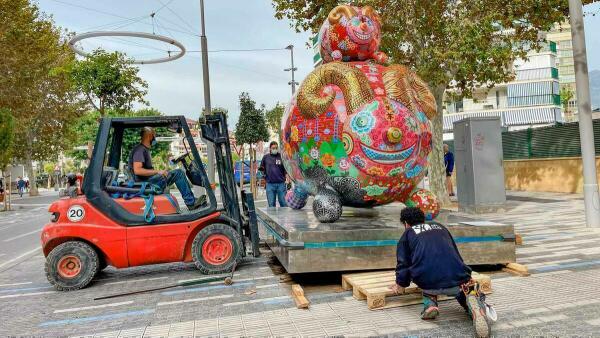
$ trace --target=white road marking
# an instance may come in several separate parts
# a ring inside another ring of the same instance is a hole
[[[178,280],[177,283],[181,283],[193,281],[201,280],[204,278],[199,278],[201,279],[192,279]],[[223,282],[221,281],[217,281],[215,282],[205,283],[208,284],[218,284]],[[234,273],[234,277],[239,276],[239,273]],[[234,279],[234,281],[239,281],[236,279]],[[206,279],[210,278],[212,277],[208,277]],[[230,274],[226,275],[229,276],[230,276]]]
[[[161,306],[179,304],[185,303],[202,301],[206,300],[219,299],[230,298],[234,296],[235,295],[222,295],[218,296],[206,297],[187,299],[167,302],[161,302],[157,303],[157,306]]]
[[[244,301],[229,303],[222,304],[222,306],[233,306],[246,304],[253,303],[263,302],[273,300],[285,299],[289,299],[291,297],[287,296],[280,296],[276,297],[266,298],[260,299],[256,299],[245,301]]]
[[[11,206],[36,206],[41,208],[44,207],[48,207],[51,205],[49,204],[23,204],[11,203]]]
[[[235,282],[250,281],[256,280],[269,279],[274,279],[277,277],[270,275],[272,276],[270,276],[252,277],[240,279],[234,279]]]
[[[72,308],[56,310],[53,312],[56,313],[74,312],[86,310],[103,308],[110,307],[114,307],[131,304],[134,302],[132,301],[124,301],[126,302],[112,303],[104,304],[100,305],[83,307],[76,308]]]
[[[276,287],[280,284],[268,284],[264,285],[260,285],[255,287],[257,289],[268,288],[275,287]]]
[[[29,296],[33,296],[45,294],[55,293],[58,291],[47,291],[43,292],[25,293],[16,294],[12,294],[8,295],[0,296],[0,299],[11,298],[24,297]]]
[[[135,282],[148,281],[157,280],[169,278],[170,277],[164,276],[165,277],[160,277],[141,279],[128,280],[122,281],[105,283],[104,285],[105,285],[124,284],[125,283]]]
[[[2,242],[7,242],[24,237],[41,232],[41,229],[37,229],[37,230],[23,234],[13,237],[6,239]]]
[[[40,248],[36,248],[36,249],[31,250],[15,258],[0,264],[0,268],[4,268],[3,267],[31,254],[32,254],[41,250]]]
[[[9,284],[0,284],[0,287],[13,286],[21,285],[32,284],[32,282],[30,281],[28,282],[11,283]]]

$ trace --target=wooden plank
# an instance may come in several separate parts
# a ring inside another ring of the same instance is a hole
[[[400,294],[397,294],[392,291],[389,287],[390,285],[378,287],[379,288],[366,289],[359,287],[359,290],[367,296],[372,295],[396,296],[407,294],[417,293],[421,292],[421,289],[416,286],[417,285],[411,284],[412,285],[404,289],[404,293]]]
[[[293,284],[291,289],[292,293],[292,296],[298,309],[305,309],[309,307],[309,302],[307,298],[305,297],[304,292],[302,288],[299,284]]]
[[[415,294],[404,296],[401,298],[388,300],[383,307],[373,308],[369,308],[372,310],[379,310],[397,307],[401,307],[406,306],[420,304],[422,303],[422,296]],[[448,301],[453,299],[452,297],[444,296],[438,296],[438,302],[443,302]]]
[[[523,240],[521,235],[519,234],[515,234],[515,244],[518,245],[523,245]]]
[[[492,290],[491,277],[487,275],[483,274],[473,273],[472,278],[479,283],[480,287],[480,291],[484,293],[485,294],[491,294]]]
[[[508,263],[506,266],[506,268],[514,270],[520,272],[524,273],[528,273],[528,268],[524,265],[517,263]]]
[[[510,273],[514,275],[521,276],[523,277],[530,276],[530,274],[527,267],[524,265],[516,263],[509,263],[501,270]]]
[[[379,276],[385,276],[390,274],[390,270],[386,271],[368,272],[364,273],[344,274],[342,276],[342,288],[346,291],[351,290],[353,284],[364,279],[367,279]],[[391,273],[396,274],[392,271]]]

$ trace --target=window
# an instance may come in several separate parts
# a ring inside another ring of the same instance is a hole
[[[462,112],[463,110],[463,101],[461,100],[454,102],[455,110],[455,112]]]

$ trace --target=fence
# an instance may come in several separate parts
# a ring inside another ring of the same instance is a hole
[[[581,152],[578,122],[573,123],[559,124],[552,126],[502,133],[502,139],[503,151],[505,160],[554,158],[581,157]],[[596,155],[600,155],[600,120],[593,120],[593,126],[595,138]]]

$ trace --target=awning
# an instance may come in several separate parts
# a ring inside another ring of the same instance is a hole
[[[515,126],[526,125],[545,124],[557,122],[562,122],[561,109],[558,107],[532,107],[528,108],[515,109],[500,111],[499,110],[489,111],[472,112],[455,114],[448,114],[443,117],[443,126],[444,132],[449,132],[453,130],[453,123],[467,117],[500,117],[503,126]]]

